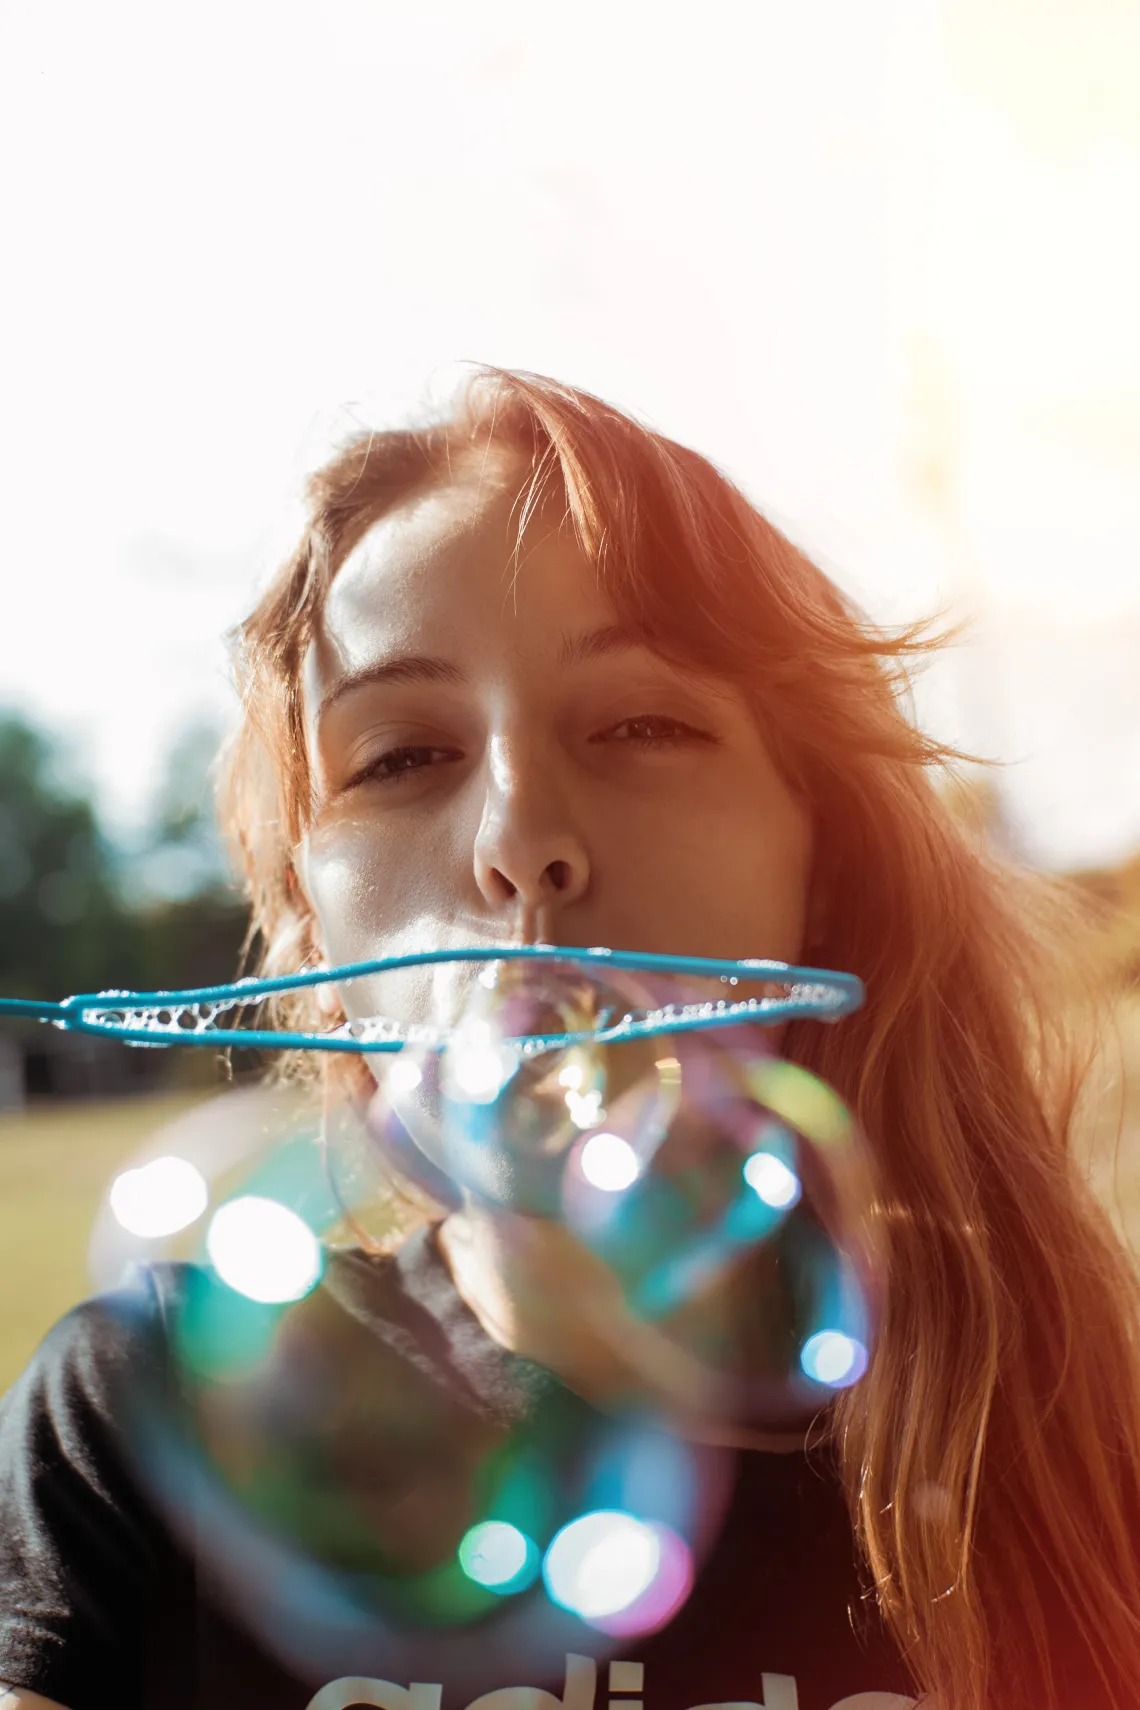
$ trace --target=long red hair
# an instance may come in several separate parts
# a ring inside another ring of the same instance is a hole
[[[534,375],[480,369],[446,418],[417,429],[356,437],[310,481],[308,519],[297,548],[234,639],[244,717],[228,755],[223,814],[243,856],[264,971],[296,969],[313,953],[313,925],[291,864],[311,800],[299,688],[301,662],[332,578],[354,544],[388,507],[493,441],[520,453],[519,540],[536,508],[554,494],[622,620],[662,652],[731,680],[749,700],[783,776],[812,806],[822,927],[804,959],[857,973],[868,988],[865,1008],[834,1028],[799,1021],[786,1035],[785,1052],[832,1083],[852,1106],[874,1149],[888,1258],[886,1316],[867,1377],[835,1405],[830,1421],[871,1589],[920,1686],[953,1710],[1045,1710],[1096,1683],[1106,1706],[1135,1703],[1140,1681],[1140,1389],[1134,1276],[1073,1155],[1073,1118],[1085,1063],[1067,995],[1077,977],[1071,915],[1059,888],[1001,862],[960,825],[936,784],[952,753],[914,727],[904,699],[909,661],[932,645],[917,631],[885,636],[710,463],[588,394]]]

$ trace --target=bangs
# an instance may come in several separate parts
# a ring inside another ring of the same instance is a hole
[[[533,374],[481,368],[470,377],[445,417],[414,428],[359,434],[311,478],[306,492],[308,523],[296,550],[249,619],[231,638],[241,697],[264,750],[265,794],[277,797],[274,817],[295,845],[309,819],[311,791],[300,681],[302,666],[333,580],[355,545],[397,503],[453,478],[458,464],[512,452],[522,465],[515,515],[515,563],[528,527],[558,508],[560,526],[569,526],[622,624],[667,659],[732,683],[759,717],[780,773],[801,793],[826,794],[858,753],[919,765],[959,755],[921,734],[895,703],[908,689],[908,661],[943,644],[920,624],[889,635],[874,626],[712,463],[591,394]]]

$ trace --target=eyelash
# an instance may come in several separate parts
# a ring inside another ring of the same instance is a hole
[[[594,743],[603,741],[624,727],[645,726],[659,727],[652,732],[624,738],[642,749],[657,750],[676,748],[686,743],[695,742],[710,743],[715,740],[710,734],[675,719],[659,715],[643,714],[624,719],[608,730],[590,739]]]
[[[420,765],[396,765],[386,772],[383,768],[393,762],[398,762],[410,756],[442,756],[448,760],[462,758],[457,751],[433,747],[429,745],[407,745],[384,752],[378,756],[350,780],[346,787],[351,789],[374,778],[382,784],[393,785],[406,781],[409,777],[423,769]]]
[[[590,739],[590,743],[602,743],[624,727],[657,727],[623,739],[646,751],[659,751],[673,749],[690,742],[710,743],[715,740],[710,734],[671,718],[647,714],[630,717]],[[347,788],[351,789],[372,779],[386,785],[398,785],[424,768],[419,764],[398,764],[409,757],[424,756],[441,756],[446,760],[462,758],[458,751],[432,747],[427,745],[407,745],[384,752],[348,781]]]

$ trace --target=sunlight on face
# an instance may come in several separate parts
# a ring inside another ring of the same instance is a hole
[[[807,812],[780,779],[742,698],[721,682],[672,666],[623,629],[568,529],[540,519],[529,528],[515,573],[512,506],[519,484],[502,459],[490,471],[457,471],[452,483],[406,500],[370,530],[341,567],[305,665],[304,692],[315,789],[314,821],[298,853],[298,868],[317,914],[325,955],[334,965],[399,951],[516,939],[726,957],[759,956],[794,961],[801,951],[811,842]]]

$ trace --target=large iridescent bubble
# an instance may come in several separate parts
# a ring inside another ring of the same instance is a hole
[[[91,1245],[96,1281],[111,1286],[143,1263],[133,1297],[142,1324],[157,1290],[164,1310],[163,1357],[136,1367],[123,1407],[156,1498],[260,1641],[300,1675],[438,1679],[441,1653],[473,1694],[510,1676],[556,1676],[566,1653],[598,1652],[666,1624],[684,1602],[730,1497],[731,1445],[752,1433],[798,1429],[862,1375],[872,1351],[879,1283],[870,1171],[858,1134],[835,1092],[773,1051],[769,1032],[734,1015],[726,1026],[669,1034],[623,1029],[623,1017],[700,1011],[724,1000],[697,982],[550,962],[488,962],[448,976],[445,1017],[436,1026],[418,998],[403,1050],[331,1077],[323,1097],[250,1089],[229,1093],[168,1129],[112,1183]],[[526,1275],[597,1344],[602,1381],[584,1397],[533,1359],[510,1355],[452,1290],[437,1233],[446,1216],[525,1237],[542,1259]],[[403,1186],[421,1226],[405,1236],[396,1189]]]
[[[481,967],[443,1050],[409,1049],[384,1068],[366,1121],[379,1153],[396,1159],[429,1189],[473,1206],[484,1216],[541,1219],[565,1260],[565,1286],[578,1289],[585,1310],[597,1306],[599,1333],[621,1349],[631,1385],[647,1384],[656,1401],[693,1413],[773,1425],[804,1417],[830,1392],[859,1380],[868,1361],[878,1289],[869,1162],[857,1132],[838,1096],[815,1077],[775,1055],[763,1028],[740,1023],[705,1032],[623,1038],[611,1018],[711,1002],[697,981],[678,982],[549,963],[500,963]]]

